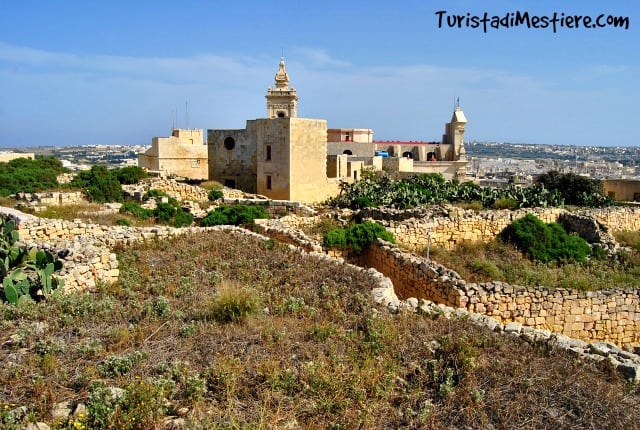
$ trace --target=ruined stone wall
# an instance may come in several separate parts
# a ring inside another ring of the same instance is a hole
[[[357,216],[375,221],[384,225],[389,232],[393,233],[398,243],[407,248],[416,251],[424,251],[430,239],[431,246],[439,246],[450,250],[463,241],[488,241],[494,239],[505,227],[530,212],[546,223],[557,222],[560,216],[569,212],[561,208],[541,208],[512,211],[508,210],[499,210],[475,212],[451,206],[433,208],[403,211],[374,208],[362,209]],[[603,224],[610,231],[625,230],[640,231],[640,208],[630,207],[612,207],[578,212],[577,214],[591,216]]]
[[[53,192],[49,191],[47,192],[26,193],[22,192],[16,194],[16,198],[17,202],[32,208],[40,206],[51,206],[74,205],[80,204],[88,202],[81,191],[69,192]]]
[[[122,186],[125,193],[140,202],[146,192],[152,189],[156,189],[165,192],[170,196],[180,201],[190,201],[203,202],[208,200],[208,190],[197,186],[193,186],[188,184],[169,179],[157,178],[148,178],[137,184]]]
[[[403,252],[390,244],[379,240],[375,245],[370,246],[362,258],[361,264],[376,269],[390,278],[399,297],[405,299],[411,297],[421,298],[492,317],[503,323],[515,322],[535,328],[545,329],[583,340],[605,340],[621,345],[627,344],[640,345],[640,290],[630,290],[578,291],[563,289],[550,289],[543,287],[530,287],[512,286],[502,282],[478,283],[466,283],[457,273],[423,257]]]

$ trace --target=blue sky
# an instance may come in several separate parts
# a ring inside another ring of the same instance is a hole
[[[168,136],[174,116],[179,127],[186,127],[186,106],[190,128],[244,128],[245,120],[265,117],[265,94],[273,79],[282,51],[292,83],[299,92],[298,116],[327,119],[329,127],[373,128],[375,140],[439,140],[458,96],[468,119],[466,139],[565,145],[639,146],[640,133],[634,125],[640,91],[640,3],[635,0],[601,1],[486,1],[333,1],[148,1],[0,0],[0,147],[48,145],[121,144],[149,144],[153,136]],[[492,29],[438,26],[437,10],[449,15],[503,16],[511,12],[528,12],[530,16],[578,15],[596,18],[601,14],[629,18],[629,28],[534,29],[525,27]]]

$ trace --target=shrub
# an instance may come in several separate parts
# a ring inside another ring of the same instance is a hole
[[[122,168],[114,169],[113,172],[120,184],[137,184],[143,179],[148,177],[148,175],[144,169],[140,167],[136,166],[128,166]]]
[[[269,217],[263,206],[257,205],[238,205],[234,206],[221,206],[208,213],[206,217],[201,220],[200,224],[203,226],[226,225],[249,225],[256,219],[265,219]]]
[[[324,238],[324,245],[330,248],[347,248],[346,229],[334,229],[325,233]]]
[[[125,218],[119,218],[115,221],[116,225],[123,226],[131,226],[131,221]]]
[[[123,193],[121,185],[113,171],[108,170],[106,166],[95,165],[88,171],[81,171],[68,186],[82,188],[90,201],[99,203],[114,202],[121,202],[123,199]]]
[[[519,205],[517,200],[512,198],[500,198],[495,201],[494,206],[495,209],[518,209]]]
[[[210,190],[208,194],[208,200],[213,201],[217,200],[223,197],[223,192],[219,190],[215,189],[211,190]]]
[[[254,291],[244,288],[240,288],[233,286],[227,286],[219,291],[213,298],[208,305],[204,317],[206,319],[212,319],[220,323],[240,323],[245,321],[250,315],[254,314],[259,310],[260,302],[258,294]]]
[[[591,251],[588,243],[581,237],[574,235],[569,235],[560,224],[556,223],[545,224],[531,213],[522,218],[513,222],[500,235],[501,239],[514,244],[518,249],[526,254],[532,259],[547,263],[552,261],[567,262],[571,261],[584,262]]]
[[[0,162],[0,197],[5,197],[18,192],[34,192],[41,191],[58,187],[57,176],[66,171],[59,160],[54,157],[36,157],[35,160],[24,158],[15,159],[8,162]]]
[[[391,233],[387,232],[383,226],[377,223],[371,222],[365,222],[365,223],[353,225],[347,229],[339,229],[331,230],[324,235],[324,245],[328,247],[333,247],[344,248],[349,247],[357,254],[361,254],[366,247],[372,242],[379,238],[390,242],[395,243],[395,239]]]
[[[153,210],[147,209],[142,207],[138,204],[134,202],[124,202],[120,209],[120,213],[129,213],[135,217],[141,219],[145,220],[150,218],[153,214]]]
[[[187,211],[180,207],[178,207],[175,214],[172,225],[177,228],[188,226],[193,223],[193,215]]]

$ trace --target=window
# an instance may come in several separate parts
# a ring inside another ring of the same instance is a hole
[[[280,118],[284,118],[285,116],[285,112],[280,111],[277,113],[277,117]]]
[[[228,150],[232,150],[235,146],[235,141],[232,137],[228,136],[230,137],[226,137],[224,141],[224,147]]]
[[[353,155],[351,150],[347,150],[349,149],[343,151],[343,155]]]
[[[271,175],[267,175],[266,178],[266,188],[267,190],[271,190],[272,188],[272,177]]]
[[[266,161],[271,161],[272,157],[271,149],[271,145],[266,145]]]
[[[345,136],[345,141],[347,141],[347,142],[351,140],[350,135],[350,134],[348,131]]]

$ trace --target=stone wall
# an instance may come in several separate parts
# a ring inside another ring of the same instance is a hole
[[[399,297],[406,299],[410,297],[421,298],[492,317],[503,323],[515,322],[535,328],[545,329],[583,340],[605,340],[621,345],[627,344],[640,345],[640,290],[575,291],[564,289],[550,289],[543,287],[530,287],[512,286],[502,282],[476,283],[465,282],[456,272],[420,256],[403,252],[395,246],[380,240],[374,245],[370,246],[360,262],[367,267],[373,267],[390,278]]]
[[[123,186],[124,193],[141,202],[142,198],[146,192],[152,189],[156,189],[164,192],[179,201],[188,201],[203,202],[208,201],[208,195],[209,191],[203,188],[168,179],[160,178],[148,178],[135,185],[127,185]]]
[[[552,346],[570,350],[582,357],[594,361],[607,360],[630,380],[640,382],[640,358],[637,354],[640,348],[623,350],[611,343],[596,342],[591,344],[556,333],[552,333],[551,329],[566,330],[577,335],[606,333],[602,338],[637,345],[640,321],[637,292],[623,292],[612,291],[601,293],[567,294],[559,290],[545,294],[541,290],[509,286],[501,283],[481,284],[467,284],[453,271],[417,256],[405,253],[385,242],[379,241],[369,249],[363,258],[373,266],[378,265],[381,269],[357,267],[318,251],[319,246],[300,232],[286,234],[286,226],[282,229],[267,222],[262,224],[265,232],[271,236],[283,235],[287,242],[308,245],[309,251],[290,245],[321,264],[344,264],[355,272],[364,272],[370,279],[372,299],[392,312],[406,310],[429,314],[437,313],[447,318],[464,317],[491,330],[520,337],[531,343],[546,342]],[[117,258],[110,248],[119,244],[130,244],[143,240],[208,230],[222,230],[241,235],[253,235],[266,240],[268,238],[238,227],[228,226],[177,229],[168,227],[136,228],[99,226],[67,221],[42,219],[8,208],[0,207],[0,217],[17,220],[21,243],[55,251],[65,260],[62,275],[65,280],[65,291],[90,290],[99,282],[116,282],[119,274]],[[584,319],[584,315],[593,315],[593,324]],[[539,320],[545,312],[554,319]],[[399,300],[397,291],[407,296],[407,300]],[[438,304],[419,296],[431,296]]]
[[[397,242],[404,247],[416,251],[425,250],[430,240],[431,246],[439,246],[450,250],[463,241],[488,241],[494,239],[505,227],[530,212],[546,223],[557,222],[560,216],[570,212],[561,208],[541,208],[512,211],[508,210],[500,210],[475,212],[451,206],[441,207],[404,211],[374,208],[364,209],[355,214],[358,218],[372,220],[380,223],[395,236]],[[640,208],[632,207],[612,207],[578,212],[577,215],[593,217],[610,231],[625,230],[640,231]]]
[[[74,205],[85,203],[88,203],[81,191],[69,192],[55,192],[47,191],[49,192],[25,193],[21,192],[16,194],[15,198],[18,204],[24,205],[30,208],[35,208],[43,206],[51,206]]]

